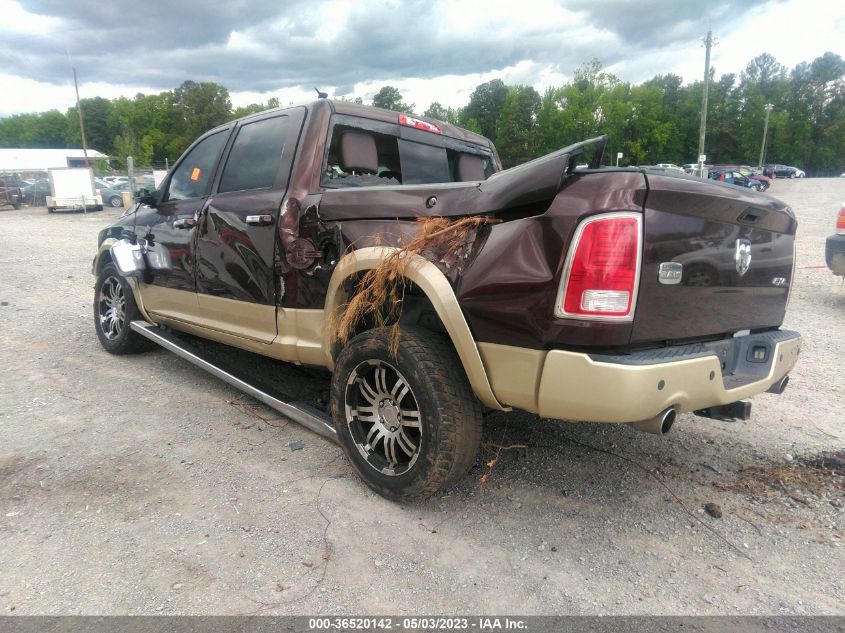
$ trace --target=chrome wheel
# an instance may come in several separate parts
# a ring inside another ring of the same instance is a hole
[[[345,387],[345,419],[349,432],[358,451],[371,467],[384,475],[395,476],[405,473],[414,465],[420,453],[422,441],[421,413],[416,399],[404,376],[392,364],[379,360],[369,360],[359,364],[350,374]]]
[[[112,340],[117,339],[121,334],[125,325],[126,307],[126,298],[120,280],[114,276],[109,276],[103,281],[97,307],[100,329],[107,339]]]

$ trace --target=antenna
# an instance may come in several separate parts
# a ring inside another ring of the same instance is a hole
[[[314,89],[317,93],[319,99],[324,99],[328,98],[328,94],[319,90],[318,88],[314,87]]]

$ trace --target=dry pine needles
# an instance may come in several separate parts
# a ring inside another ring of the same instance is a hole
[[[407,268],[413,264],[416,255],[447,268],[456,267],[469,251],[479,228],[496,220],[483,216],[473,216],[457,220],[439,217],[426,217],[417,219],[418,230],[408,242],[391,251],[376,267],[367,271],[360,280],[352,297],[332,319],[331,327],[334,340],[345,345],[365,318],[370,318],[374,327],[391,327],[390,353],[395,356],[398,350],[400,333],[399,324],[407,284]]]

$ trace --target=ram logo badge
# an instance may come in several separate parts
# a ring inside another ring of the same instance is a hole
[[[735,264],[736,270],[741,278],[749,269],[752,257],[751,256],[751,242],[746,239],[736,239],[735,258]]]
[[[659,283],[669,285],[675,285],[681,282],[683,274],[683,264],[675,262],[664,262],[659,265],[658,274],[658,279]]]

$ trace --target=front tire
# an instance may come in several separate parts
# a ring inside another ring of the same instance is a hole
[[[457,354],[446,337],[415,326],[402,326],[400,346],[395,356],[389,350],[391,329],[383,328],[368,331],[353,338],[338,357],[332,381],[331,396],[333,418],[343,450],[356,472],[367,485],[382,496],[397,501],[408,501],[426,498],[459,481],[473,463],[480,443],[482,421],[481,406],[472,391]]]
[[[123,206],[123,204],[122,197],[118,196],[113,196],[109,199],[109,203],[112,207],[117,208],[119,208]]]
[[[125,278],[120,275],[113,263],[109,262],[103,266],[95,284],[94,311],[95,330],[102,346],[110,353],[117,355],[140,353],[154,348],[156,344],[130,329],[130,321],[143,319],[138,308],[131,288]]]

